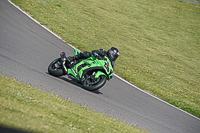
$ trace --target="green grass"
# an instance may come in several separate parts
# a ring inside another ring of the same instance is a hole
[[[0,120],[0,125],[5,127],[19,129],[24,131],[39,132],[53,133],[57,132],[58,133],[65,132],[69,133],[73,132],[80,133],[92,132],[96,133],[103,132],[132,132],[141,133],[146,131],[144,131],[114,119],[108,117],[102,114],[90,110],[85,107],[75,104],[53,95],[34,88],[29,85],[24,84],[17,81],[13,78],[8,78],[4,76],[0,75]]]
[[[200,3],[200,0],[196,0],[194,1],[199,1]]]
[[[37,20],[64,39],[67,42],[83,51],[90,51],[94,49],[102,48],[106,50],[112,46],[118,47],[120,51],[120,55],[115,68],[115,73],[144,90],[149,92],[170,103],[200,118],[200,69],[199,71],[200,62],[200,4],[191,3],[178,0],[144,0],[140,1],[136,0],[94,0],[75,0],[77,1],[68,0],[11,0],[18,6],[30,14]]]

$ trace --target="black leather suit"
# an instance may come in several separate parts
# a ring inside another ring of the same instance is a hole
[[[67,61],[66,65],[68,68],[72,68],[74,66],[74,62],[75,62],[81,59],[85,59],[91,57],[92,55],[96,57],[97,59],[102,60],[106,60],[105,56],[107,56],[107,52],[103,49],[98,49],[100,50],[93,50],[91,54],[91,52],[88,52],[84,51],[86,52],[81,52],[81,53],[77,55],[72,57],[70,55],[67,59]],[[113,69],[116,61],[112,62],[114,61],[111,61],[113,67]]]

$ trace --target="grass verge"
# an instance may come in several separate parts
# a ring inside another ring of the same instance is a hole
[[[46,132],[50,133],[61,132],[75,132],[79,133],[84,132],[84,133],[89,132],[96,132],[94,133],[103,132],[128,132],[141,133],[146,132],[139,129],[114,119],[108,117],[102,114],[97,113],[88,109],[85,107],[75,104],[53,95],[19,82],[12,78],[8,78],[4,76],[0,75],[0,106],[1,104],[0,111],[0,125],[11,128],[34,132]]]
[[[121,52],[115,68],[115,73],[139,87],[176,106],[200,118],[200,84],[199,80],[200,68],[199,70],[200,62],[200,29],[200,4],[191,3],[179,0],[145,0],[141,1],[133,0],[123,1],[125,0],[83,0],[78,0],[74,1],[70,0],[13,0],[11,1],[30,14],[37,20],[47,27],[52,31],[60,36],[67,42],[83,51],[89,51],[100,48],[107,49],[113,46],[117,47]]]

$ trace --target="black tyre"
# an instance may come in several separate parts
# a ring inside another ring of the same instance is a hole
[[[94,77],[90,76],[86,76],[86,77],[83,83],[83,87],[87,90],[92,91],[98,90],[100,88],[105,85],[106,81],[106,77],[103,75],[98,78],[96,80]]]
[[[57,58],[59,59],[56,59],[50,63],[50,65],[48,67],[48,71],[50,75],[57,76],[55,77],[62,76],[64,74],[62,66],[61,58]]]

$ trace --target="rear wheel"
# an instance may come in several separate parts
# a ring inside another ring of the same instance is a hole
[[[62,66],[61,58],[57,58],[59,59],[56,59],[50,63],[50,65],[48,67],[48,71],[50,75],[57,76],[55,77],[62,76],[64,74]]]
[[[97,90],[103,86],[105,85],[106,81],[106,77],[103,75],[102,75],[97,78],[94,77],[94,75],[88,73],[84,75],[85,81],[84,79],[83,85],[86,90],[93,91]]]

